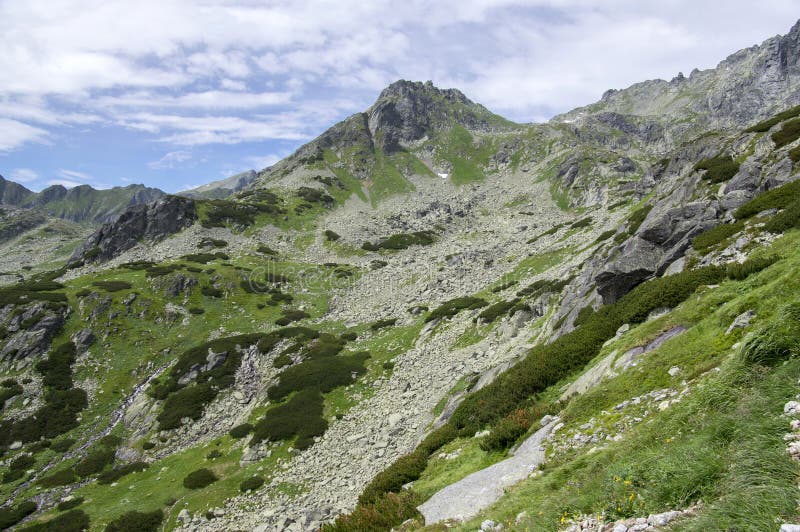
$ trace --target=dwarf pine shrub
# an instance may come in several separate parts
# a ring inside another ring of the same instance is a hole
[[[162,509],[157,509],[150,512],[129,511],[123,514],[109,523],[105,529],[105,532],[159,532],[164,516]]]
[[[183,481],[183,486],[189,489],[201,489],[219,480],[213,472],[206,468],[202,468],[188,474]]]

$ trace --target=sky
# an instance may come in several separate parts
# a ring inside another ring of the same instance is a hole
[[[622,88],[646,79],[670,79],[680,72],[712,68],[729,54],[788,31],[800,15],[800,0],[528,0],[403,0],[270,1],[236,0],[0,0],[0,175],[36,190],[55,184],[89,184],[97,188],[143,183],[172,193],[252,169],[258,170],[275,163],[343,118],[368,108],[385,86],[398,79],[429,81],[442,88],[454,87],[498,114],[519,122],[538,122],[598,99],[607,88]]]

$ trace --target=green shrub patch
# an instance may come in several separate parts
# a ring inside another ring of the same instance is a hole
[[[161,528],[161,526],[164,516],[162,509],[157,509],[150,512],[129,511],[123,514],[109,523],[105,529],[105,532],[158,532]]]
[[[183,485],[188,489],[199,489],[204,488],[217,481],[218,479],[213,472],[206,468],[202,468],[188,474],[183,481]]]
[[[498,293],[518,284],[516,280],[510,280],[492,288],[489,290],[493,293]]]
[[[773,233],[782,233],[788,230],[800,227],[800,198],[788,205],[778,213],[770,218],[765,225],[766,230]]]
[[[207,237],[202,239],[198,244],[198,248],[224,248],[228,246],[228,242],[221,239],[216,239]]]
[[[253,425],[249,423],[245,423],[236,426],[232,428],[229,432],[230,436],[235,439],[241,439],[245,437],[250,434],[253,430]]]
[[[323,191],[321,190],[304,186],[299,188],[297,191],[297,196],[305,201],[312,203],[321,203],[328,208],[334,204],[334,199]]]
[[[517,292],[517,297],[525,297],[532,298],[547,293],[558,293],[571,282],[574,277],[568,277],[570,278],[559,280],[541,279],[534,282],[525,288]]]
[[[78,496],[80,497],[73,497],[65,499],[59,502],[56,507],[58,511],[66,511],[74,508],[80,505],[84,502],[85,498]]]
[[[428,322],[441,318],[453,316],[464,310],[470,309],[471,310],[480,308],[489,305],[483,298],[469,297],[462,297],[450,300],[444,303],[434,310],[426,317],[425,321]]]
[[[0,412],[4,409],[5,402],[14,397],[22,394],[24,390],[23,387],[15,382],[13,384],[9,385],[4,384],[0,389]]]
[[[37,510],[37,506],[35,502],[31,501],[26,501],[15,506],[9,506],[0,508],[0,530],[4,530],[15,525]]]
[[[299,310],[292,309],[288,309],[283,311],[283,316],[275,321],[276,325],[284,326],[288,325],[293,322],[301,320],[310,317],[306,312]]]
[[[146,270],[154,266],[155,266],[155,262],[142,260],[143,261],[134,261],[121,264],[118,268],[122,268],[134,271]]]
[[[44,438],[50,439],[78,426],[76,415],[87,406],[87,397],[83,390],[73,387],[71,367],[76,357],[76,350],[73,342],[66,342],[52,349],[47,359],[41,360],[36,364],[37,371],[42,374],[44,387],[44,405],[35,411],[31,416],[17,420],[0,420],[0,446],[8,446],[12,441],[33,442]]]
[[[206,405],[213,401],[221,390],[229,388],[234,382],[234,376],[241,363],[241,351],[255,344],[262,353],[267,353],[283,339],[294,338],[310,340],[319,337],[319,332],[305,327],[288,327],[264,334],[258,333],[240,335],[212,340],[184,351],[168,375],[151,386],[148,393],[155,398],[164,401],[162,411],[157,417],[161,429],[178,428],[182,418],[199,419]],[[194,383],[182,386],[177,383],[184,375],[208,364],[209,351],[219,354],[218,364],[214,367],[202,372]]]
[[[796,106],[780,113],[767,120],[758,123],[744,131],[749,132],[766,132],[776,125],[786,120],[797,117],[800,113],[800,106]]]
[[[65,439],[58,440],[52,443],[51,449],[59,453],[64,453],[68,451],[74,444],[75,440],[67,438],[63,438]]]
[[[179,427],[183,418],[189,418],[193,420],[199,419],[202,415],[203,410],[218,394],[218,390],[208,383],[201,383],[188,386],[183,388],[168,396],[165,401],[162,410],[157,417],[159,424],[159,429],[164,430],[173,429]]]
[[[715,184],[726,181],[733,177],[738,171],[740,165],[729,155],[722,153],[712,158],[699,161],[694,167],[694,171],[705,171],[703,179]]]
[[[194,262],[200,264],[207,264],[215,260],[229,260],[230,257],[226,254],[221,252],[215,253],[202,253],[190,254],[182,256],[181,258],[190,262]]]
[[[68,468],[66,469],[60,470],[45,477],[41,478],[37,481],[38,484],[46,488],[50,488],[59,486],[68,485],[78,480],[77,476],[72,468]]]
[[[777,148],[783,147],[796,141],[800,136],[800,117],[789,121],[785,122],[780,130],[773,133],[771,137]]]
[[[435,240],[435,233],[431,231],[421,231],[419,232],[395,234],[376,243],[365,242],[361,248],[368,251],[391,250],[399,250],[406,249],[414,245],[426,246],[432,244]]]
[[[489,435],[485,436],[480,443],[480,448],[487,452],[491,452],[502,451],[510,447],[522,436],[527,432],[533,422],[531,415],[525,409],[516,409],[498,422],[492,429]]]
[[[393,326],[397,323],[397,318],[393,318],[391,319],[385,319],[379,320],[371,324],[370,328],[373,332],[384,328]]]
[[[763,211],[771,209],[784,209],[800,199],[800,180],[796,180],[765,192],[757,196],[752,200],[738,208],[734,213],[736,220],[747,219]]]
[[[110,484],[117,481],[127,475],[132,473],[146,470],[150,466],[144,462],[131,462],[104,472],[99,475],[98,480],[98,484]]]
[[[599,243],[609,239],[610,238],[616,235],[616,229],[611,229],[606,231],[605,231],[598,236],[595,241],[595,243]]]
[[[273,256],[278,254],[277,252],[268,246],[263,244],[262,244],[257,247],[257,252],[267,255]]]
[[[182,268],[182,264],[173,264],[169,265],[155,265],[148,267],[145,271],[145,275],[151,278],[164,276],[179,270]]]
[[[742,280],[755,273],[757,273],[767,268],[781,258],[777,256],[763,256],[761,257],[752,257],[747,259],[742,263],[736,263],[736,262],[728,264],[726,268],[726,273],[729,278],[736,280]]]
[[[456,438],[458,434],[453,425],[447,424],[431,432],[418,446],[413,452],[401,457],[385,470],[379,473],[373,479],[365,488],[359,498],[359,505],[373,504],[380,500],[382,496],[390,492],[401,492],[404,485],[418,479],[427,466],[429,456],[450,441]]]
[[[66,302],[68,297],[63,293],[54,291],[64,288],[62,284],[49,280],[44,280],[40,281],[25,281],[6,287],[0,288],[0,305],[22,305],[34,300],[51,302],[55,303]]]
[[[314,437],[322,435],[327,428],[327,422],[323,416],[324,401],[320,392],[315,389],[304,389],[294,394],[285,403],[274,406],[267,411],[265,415],[254,427],[254,433],[251,444],[266,440],[274,441],[290,439],[296,437],[295,447],[302,450],[312,446]]]
[[[571,224],[570,227],[572,229],[579,229],[583,228],[588,227],[592,224],[592,220],[593,221],[591,217],[586,217],[584,218],[579,220]]]
[[[627,222],[629,225],[629,230],[631,233],[635,233],[646,218],[650,211],[652,210],[653,206],[648,204],[641,207],[637,209],[632,213],[628,216]]]
[[[419,496],[410,491],[406,491],[402,493],[385,493],[369,504],[359,505],[352,513],[339,516],[334,523],[322,525],[322,532],[346,532],[381,531],[394,529],[407,520],[421,517],[416,507],[423,502]]]
[[[76,473],[81,477],[87,477],[99,473],[105,469],[105,467],[113,463],[114,459],[114,450],[110,449],[102,449],[89,452],[85,458],[75,464],[74,469]]]
[[[243,203],[224,200],[213,200],[206,202],[207,207],[201,219],[201,225],[206,228],[232,226],[240,229],[254,224],[256,216],[263,213],[273,215],[283,214],[287,211],[278,205],[278,197],[264,190],[269,196],[263,195],[259,198],[251,198],[257,200],[262,200],[257,203]]]
[[[642,322],[653,309],[661,307],[673,307],[684,300],[700,285],[717,283],[725,277],[724,269],[717,267],[707,267],[697,270],[687,271],[676,275],[654,279],[638,286],[615,303],[602,307],[595,312],[577,329],[560,337],[551,343],[534,347],[523,360],[499,376],[494,382],[477,392],[467,396],[455,411],[451,421],[459,430],[475,432],[487,424],[496,422],[504,417],[525,400],[542,391],[584,365],[594,357],[607,339],[611,338],[621,324]]]
[[[722,224],[712,228],[696,236],[693,240],[692,244],[694,249],[701,252],[706,252],[713,247],[744,229],[744,225],[743,221],[732,223]]]
[[[81,510],[72,510],[59,515],[54,518],[44,522],[38,522],[22,529],[21,532],[82,532],[90,528],[90,519],[88,515]]]
[[[520,309],[519,304],[521,299],[516,299],[508,301],[502,301],[494,304],[487,307],[477,316],[477,320],[482,320],[487,323],[491,323],[501,316],[515,312]]]
[[[128,282],[124,281],[111,280],[113,281],[96,281],[91,284],[108,292],[116,292],[131,289],[132,285]]]
[[[369,357],[369,353],[363,352],[350,355],[330,356],[309,359],[301,363],[287,368],[280,374],[278,383],[269,388],[268,395],[271,400],[281,400],[293,392],[306,389],[313,389],[325,393],[330,391],[339,386],[351,384],[355,376],[363,374],[366,370],[364,364]]]
[[[265,482],[263,477],[257,476],[253,476],[246,479],[240,483],[240,492],[254,491],[261,487]]]

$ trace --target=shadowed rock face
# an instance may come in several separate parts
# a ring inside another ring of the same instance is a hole
[[[105,224],[85,241],[72,255],[69,262],[74,263],[84,260],[104,262],[135,246],[140,241],[157,241],[191,226],[198,217],[194,201],[176,196],[169,196],[156,202],[131,207],[120,216],[116,221]]]

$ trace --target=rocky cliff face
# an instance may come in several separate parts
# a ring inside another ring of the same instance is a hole
[[[74,252],[70,259],[71,263],[82,261],[106,261],[131,248],[141,241],[156,242],[193,224],[197,218],[195,203],[189,199],[176,196],[167,197],[148,204],[136,205],[127,210],[114,221],[103,225]]]

